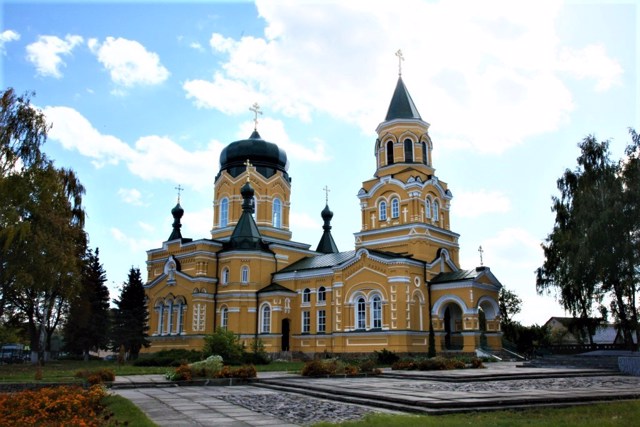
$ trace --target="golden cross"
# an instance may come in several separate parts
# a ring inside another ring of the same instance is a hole
[[[398,51],[394,55],[398,57],[399,65],[399,76],[401,76],[402,72],[402,61],[404,61],[404,58],[401,50],[399,48]]]
[[[243,163],[246,167],[247,175],[247,182],[250,182],[250,175],[251,173],[249,168],[252,167],[252,164],[251,164],[249,159],[248,159]]]
[[[257,130],[257,126],[258,120],[257,118],[259,114],[261,115],[263,114],[261,110],[260,111],[260,107],[256,101],[255,103],[248,109],[254,113],[254,130]]]
[[[324,190],[326,194],[325,198],[326,200],[326,204],[328,204],[328,194],[330,191],[330,189],[325,185],[326,186],[322,189]]]
[[[178,203],[180,203],[180,196],[182,190],[183,192],[184,188],[183,188],[179,185],[178,186],[173,188],[178,191]]]
[[[478,251],[480,255],[480,266],[483,266],[483,255],[484,251],[482,247],[483,246],[479,246]]]

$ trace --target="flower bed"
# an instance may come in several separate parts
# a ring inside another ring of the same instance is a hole
[[[48,387],[37,390],[30,390],[14,393],[0,394],[0,418],[2,425],[7,427],[32,425],[45,426],[77,426],[98,427],[103,423],[104,419],[103,415],[104,407],[101,401],[107,394],[101,385],[95,385],[88,389],[75,386]]]

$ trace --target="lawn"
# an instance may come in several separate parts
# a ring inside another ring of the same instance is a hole
[[[506,427],[519,426],[588,427],[627,426],[636,425],[640,416],[640,400],[631,400],[597,404],[581,405],[564,408],[554,408],[536,409],[517,411],[503,411],[481,412],[432,416],[378,414],[369,416],[359,421],[341,423],[337,425],[341,427],[453,427],[461,426],[485,427]],[[337,424],[319,423],[313,427],[336,427]]]
[[[127,399],[118,395],[113,394],[106,397],[103,402],[106,406],[105,412],[113,414],[112,415],[106,425],[107,426],[126,425],[138,427],[154,427],[157,425],[149,419],[137,406]]]

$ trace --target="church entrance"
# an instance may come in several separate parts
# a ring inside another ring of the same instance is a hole
[[[445,308],[444,315],[445,343],[445,350],[461,350],[463,347],[463,338],[461,334],[462,326],[462,311],[457,304],[451,303]]]
[[[289,351],[290,349],[290,319],[287,318],[282,320],[281,329],[282,333],[281,346],[281,351]]]

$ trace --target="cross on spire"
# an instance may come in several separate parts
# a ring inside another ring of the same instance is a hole
[[[479,246],[478,250],[480,257],[480,266],[483,266],[483,255],[484,251],[482,247],[483,246]]]
[[[250,171],[250,167],[252,167],[252,165],[249,159],[248,159],[243,163],[246,167],[247,175],[247,182],[250,182],[250,177],[251,173]]]
[[[402,74],[402,61],[404,61],[404,57],[402,52],[399,48],[398,50],[395,54],[398,58],[398,68],[399,76],[403,75]]]
[[[263,113],[260,108],[260,107],[256,101],[255,103],[248,109],[254,113],[254,130],[257,131],[258,117],[259,113],[261,116]]]
[[[326,186],[322,189],[325,191],[325,199],[327,205],[328,203],[328,194],[330,191],[330,189],[325,185]]]
[[[180,200],[181,192],[185,189],[179,185],[173,189],[177,190],[178,194],[178,198],[177,199],[179,204],[180,202]]]

